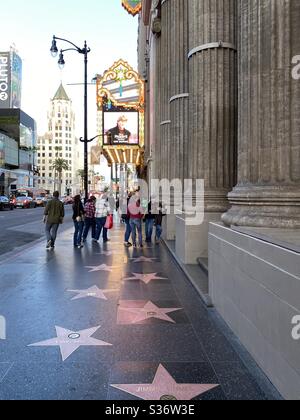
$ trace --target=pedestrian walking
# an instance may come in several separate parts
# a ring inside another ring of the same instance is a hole
[[[45,229],[47,240],[47,244],[46,249],[51,250],[55,248],[56,239],[59,226],[63,223],[63,221],[65,214],[64,207],[63,203],[59,199],[59,192],[54,192],[52,200],[48,202],[44,212],[44,218],[43,220],[46,225]]]
[[[96,222],[95,218],[96,212],[96,207],[95,205],[96,201],[96,197],[92,196],[87,202],[84,208],[85,216],[85,223],[83,235],[83,242],[85,243],[89,234],[89,231],[92,230],[92,239],[95,243],[96,239]]]
[[[73,220],[75,229],[74,236],[74,247],[77,248],[83,248],[82,241],[84,226],[84,214],[85,214],[83,205],[81,199],[81,197],[82,196],[78,195],[74,197],[73,212]]]
[[[152,242],[153,230],[155,222],[155,215],[153,211],[152,213],[152,209],[153,205],[151,200],[148,204],[148,210],[146,215],[145,216],[145,229],[146,243],[150,243]]]
[[[130,220],[130,225],[132,232],[133,247],[137,248],[137,231],[138,233],[138,237],[140,248],[143,248],[142,224],[142,220],[144,216],[142,207],[141,206],[141,200],[139,199],[135,199],[138,197],[132,197],[129,204],[128,209]]]
[[[108,236],[108,230],[105,226],[106,224],[107,218],[110,214],[110,207],[109,203],[108,198],[104,191],[102,191],[96,201],[96,214],[95,212],[96,220],[96,230],[95,237],[96,241],[99,241],[101,236],[102,230],[103,232],[103,242],[106,243],[109,241]]]
[[[160,202],[158,207],[155,213],[155,220],[156,234],[156,238],[155,238],[157,246],[159,244],[160,244],[163,231],[162,225],[163,217],[167,215],[166,214],[163,208],[163,204]]]
[[[124,246],[128,248],[132,247],[132,243],[130,241],[130,237],[132,233],[132,231],[130,223],[130,216],[128,210],[128,208],[132,195],[133,194],[129,193],[127,199],[127,207],[126,205],[127,212],[123,214],[122,215],[122,221],[125,225],[126,229],[125,228]]]

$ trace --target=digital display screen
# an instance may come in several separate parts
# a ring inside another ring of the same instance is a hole
[[[104,145],[107,146],[119,146],[117,145],[126,146],[130,146],[139,145],[139,112],[133,111],[118,112],[112,111],[114,112],[104,112],[104,125],[103,123],[104,131],[103,135],[104,137]]]

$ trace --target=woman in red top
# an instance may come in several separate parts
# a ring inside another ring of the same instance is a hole
[[[136,231],[138,231],[138,235],[139,243],[140,247],[143,248],[142,226],[142,220],[144,216],[142,207],[141,206],[141,201],[135,197],[133,196],[130,200],[128,208],[128,214],[130,218],[130,226],[132,230],[132,235],[133,245],[136,249],[137,245],[137,235]]]

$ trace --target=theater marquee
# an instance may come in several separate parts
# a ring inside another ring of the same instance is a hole
[[[98,125],[101,136],[101,148],[109,163],[113,163],[124,164],[128,163],[141,165],[144,152],[144,101],[145,87],[144,82],[138,73],[124,60],[119,60],[108,70],[103,75],[98,77],[97,82]]]
[[[122,6],[133,16],[135,16],[141,11],[142,7],[142,1],[140,0],[122,0]]]

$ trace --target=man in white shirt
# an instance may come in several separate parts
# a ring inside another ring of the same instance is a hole
[[[105,192],[101,192],[99,198],[97,198],[96,205],[96,231],[95,240],[97,243],[100,239],[100,237],[103,230],[103,240],[106,244],[109,240],[107,235],[108,231],[105,227],[107,217],[110,213],[110,209],[109,202],[107,196]]]

